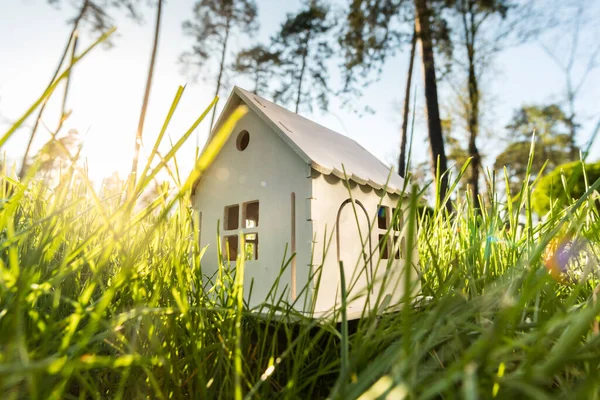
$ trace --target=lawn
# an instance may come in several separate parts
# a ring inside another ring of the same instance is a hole
[[[5,164],[0,181],[0,390],[6,398],[290,398],[309,399],[548,398],[599,398],[600,338],[595,324],[600,307],[593,294],[597,285],[598,211],[590,195],[600,184],[591,182],[585,197],[557,207],[541,219],[534,215],[530,201],[533,188],[526,182],[514,201],[503,201],[494,179],[489,178],[485,206],[478,210],[459,187],[460,175],[452,179],[452,190],[430,214],[414,209],[420,259],[421,302],[406,298],[398,313],[366,316],[361,321],[336,323],[301,319],[283,302],[278,302],[279,318],[272,307],[261,320],[244,305],[239,273],[226,269],[219,285],[208,287],[202,273],[202,250],[198,245],[189,198],[191,185],[209,165],[244,110],[240,109],[215,137],[189,177],[182,179],[172,167],[175,155],[197,125],[192,126],[160,159],[154,150],[137,183],[95,191],[84,168],[75,163],[57,173],[52,183],[35,175],[41,164],[36,162],[21,182]],[[176,186],[143,203],[140,196],[160,171],[171,175]],[[562,272],[564,256],[551,250],[567,238],[575,242],[566,273]],[[27,114],[0,139],[3,144],[26,118]],[[158,146],[177,103],[177,96],[157,142]],[[199,117],[197,124],[207,115],[212,105]],[[409,187],[414,199],[421,192]],[[452,215],[443,205],[452,204]]]

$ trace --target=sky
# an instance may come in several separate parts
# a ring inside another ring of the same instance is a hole
[[[123,177],[130,171],[136,130],[145,85],[153,35],[154,11],[145,6],[143,23],[136,23],[118,13],[114,13],[117,31],[112,48],[101,47],[94,50],[74,68],[67,106],[72,112],[63,129],[77,129],[84,141],[82,156],[86,158],[91,178],[98,181],[116,171]],[[13,121],[17,120],[43,92],[56,66],[70,31],[67,21],[74,14],[67,1],[60,9],[48,5],[45,0],[0,0],[0,133],[5,132]],[[515,109],[526,104],[543,104],[561,100],[564,75],[545,53],[538,42],[531,42],[502,51],[493,62],[492,74],[484,82],[486,108],[493,111],[486,114],[483,128],[488,134],[479,141],[480,150],[485,156],[484,165],[492,166],[494,157],[501,148],[504,129]],[[209,77],[195,81],[188,78],[177,61],[180,54],[188,49],[192,42],[182,34],[181,23],[191,15],[193,0],[170,0],[165,3],[155,72],[143,138],[142,161],[152,148],[179,85],[185,86],[185,91],[166,134],[174,142],[181,137],[210,103],[214,93],[214,80]],[[344,108],[333,98],[329,112],[304,113],[308,118],[352,138],[387,164],[394,165],[399,152],[400,112],[405,85],[408,56],[407,50],[389,59],[382,72],[380,80],[366,89],[356,103],[371,106],[375,114],[359,116]],[[579,144],[586,143],[600,115],[600,67],[590,74],[577,101],[577,108],[581,125]],[[257,0],[261,29],[253,40],[266,42],[275,31],[287,13],[298,10],[300,0]],[[416,161],[427,159],[428,149],[420,63],[416,63],[415,87],[417,94],[413,157]],[[33,123],[31,117],[1,150],[11,163],[20,162]],[[183,174],[192,169],[196,145],[196,133],[178,153],[177,160]],[[44,124],[51,130],[57,123],[59,96],[55,96],[50,102],[43,119]],[[223,106],[233,84],[250,89],[251,85],[246,79],[230,76],[218,106]],[[206,138],[210,119],[206,119],[196,130],[201,148]],[[50,136],[47,129],[41,129],[34,145],[34,153]],[[83,49],[95,38],[83,32],[79,48]],[[600,143],[595,143],[590,154],[591,161],[600,158]],[[234,41],[239,47],[250,44],[250,38],[240,37]],[[556,42],[555,36],[548,39],[547,44],[552,48]],[[575,75],[582,70],[584,63],[576,65]],[[449,113],[450,108],[442,103],[442,109]]]

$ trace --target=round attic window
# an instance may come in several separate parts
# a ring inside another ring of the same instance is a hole
[[[244,130],[245,131],[240,132],[237,137],[236,146],[239,151],[244,151],[248,146],[250,138],[249,135],[248,131]]]

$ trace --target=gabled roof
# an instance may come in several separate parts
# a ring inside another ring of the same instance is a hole
[[[280,138],[291,147],[296,154],[316,171],[326,175],[332,174],[342,179],[346,177],[356,183],[369,186],[375,189],[381,189],[386,188],[387,192],[401,194],[404,184],[403,178],[389,168],[355,141],[349,138],[288,110],[278,105],[236,86],[233,90],[213,130],[213,134],[217,131],[229,114],[243,102],[277,133]]]

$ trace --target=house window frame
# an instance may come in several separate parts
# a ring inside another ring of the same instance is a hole
[[[260,200],[256,199],[235,204],[231,204],[224,207],[224,212],[223,231],[221,234],[223,256],[230,262],[236,262],[239,251],[242,256],[246,257],[246,243],[253,243],[254,247],[252,258],[245,258],[245,262],[257,261],[259,256],[259,232],[258,230],[260,222]],[[247,227],[246,217],[248,205],[257,203],[256,222],[255,226]],[[228,229],[229,225],[229,215],[228,211],[237,206],[237,223],[236,228]],[[235,255],[230,253],[227,256],[227,239],[231,237],[235,237],[237,241],[237,250]],[[255,239],[246,241],[246,235],[255,235]],[[244,240],[244,249],[240,248],[242,237]]]
[[[260,204],[259,200],[253,200],[251,201],[243,202],[241,205],[241,222],[243,222],[239,225],[245,230],[250,229],[254,229],[259,227],[260,219]],[[248,206],[253,204],[257,204],[256,218],[256,222],[255,226],[250,226],[252,227],[247,226],[247,222],[248,222],[247,218],[246,218],[248,214],[247,211]]]
[[[223,256],[230,262],[236,262],[238,254],[239,246],[239,238],[237,234],[224,234],[222,240],[223,252]],[[231,251],[231,246],[228,246],[229,242],[229,238],[235,239],[236,244],[236,248],[234,252]]]
[[[397,260],[405,258],[406,246],[406,239],[401,233],[404,226],[404,211],[400,208],[396,219],[393,218],[399,208],[379,204],[377,208],[377,223],[378,245],[380,249],[380,259],[385,260],[393,259]],[[384,219],[382,219],[381,214],[382,208],[384,211]],[[385,227],[380,226],[383,220],[385,223]],[[384,252],[381,245],[385,245],[385,252]]]
[[[240,225],[240,205],[238,204],[231,204],[224,207],[223,230],[224,231],[235,231],[239,229]],[[231,220],[231,218],[229,210],[233,209],[237,208],[236,224],[233,228],[229,228]]]

